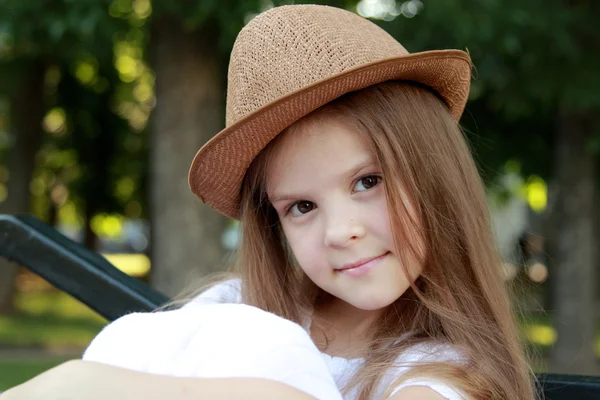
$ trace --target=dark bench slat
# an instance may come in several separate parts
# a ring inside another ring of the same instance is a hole
[[[33,217],[26,215],[13,216],[9,215],[0,215],[0,255],[16,262],[43,277],[53,285],[78,299],[110,321],[128,313],[136,311],[150,311],[167,302],[169,298],[135,278],[129,276],[116,268],[102,256],[69,239],[51,227]]]
[[[538,379],[539,383],[538,387],[543,391],[545,400],[595,400],[600,399],[600,377],[592,376],[585,376],[558,374],[539,374]]]

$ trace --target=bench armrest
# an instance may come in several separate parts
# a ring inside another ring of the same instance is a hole
[[[138,311],[150,311],[168,302],[169,298],[137,279],[129,276],[116,268],[102,256],[69,239],[50,226],[29,215],[0,215],[0,255],[14,261],[44,278],[53,285],[78,299],[110,321],[128,313]]]

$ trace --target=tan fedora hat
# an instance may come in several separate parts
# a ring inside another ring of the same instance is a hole
[[[189,184],[194,194],[221,213],[232,218],[239,218],[240,190],[245,173],[251,162],[268,143],[287,127],[316,109],[347,93],[389,80],[406,80],[419,82],[435,90],[446,103],[454,118],[459,121],[468,97],[471,75],[471,61],[467,53],[457,50],[429,51],[411,54],[389,34],[372,22],[346,10],[326,6],[308,5],[293,5],[273,8],[255,17],[239,33],[232,50],[228,73],[228,85],[226,111],[226,127],[202,147],[193,160],[189,175]]]

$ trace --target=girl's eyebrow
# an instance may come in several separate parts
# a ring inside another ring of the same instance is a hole
[[[371,167],[376,164],[374,159],[372,158],[374,157],[369,157],[356,165],[346,176],[353,177],[357,175],[363,170],[367,168]]]
[[[278,195],[271,197],[269,195],[269,197],[271,204],[274,204],[285,200],[286,201],[295,200],[299,197],[291,195],[290,195]]]
[[[357,175],[363,170],[374,165],[375,163],[374,158],[370,157],[356,164],[351,168],[341,174],[341,177],[344,178],[348,177],[353,178]],[[273,193],[273,196],[268,196],[271,203],[272,204],[283,201],[298,200],[299,196],[298,195],[288,194],[282,193],[284,194]]]

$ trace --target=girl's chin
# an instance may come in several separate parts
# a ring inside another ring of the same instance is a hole
[[[364,303],[350,304],[353,306],[358,309],[362,311],[369,312],[373,312],[382,311],[392,304],[393,302],[392,300],[391,302],[379,303],[374,304],[370,303]]]
[[[376,311],[385,309],[393,303],[404,294],[405,290],[401,290],[401,288],[383,288],[389,290],[378,290],[359,293],[361,292],[349,293],[340,293],[340,296],[335,296],[339,299],[356,309],[364,311]]]
[[[378,289],[375,293],[363,293],[357,292],[351,293],[346,290],[340,291],[329,291],[322,288],[322,290],[330,296],[327,302],[329,309],[336,309],[345,314],[344,310],[351,311],[373,312],[382,311],[395,302],[404,292],[400,293],[395,290],[389,290],[387,294]]]
[[[374,302],[373,299],[365,300],[361,301],[361,299],[352,298],[340,299],[349,306],[360,311],[367,312],[375,312],[382,311],[392,304],[397,298],[382,299],[378,299]]]

